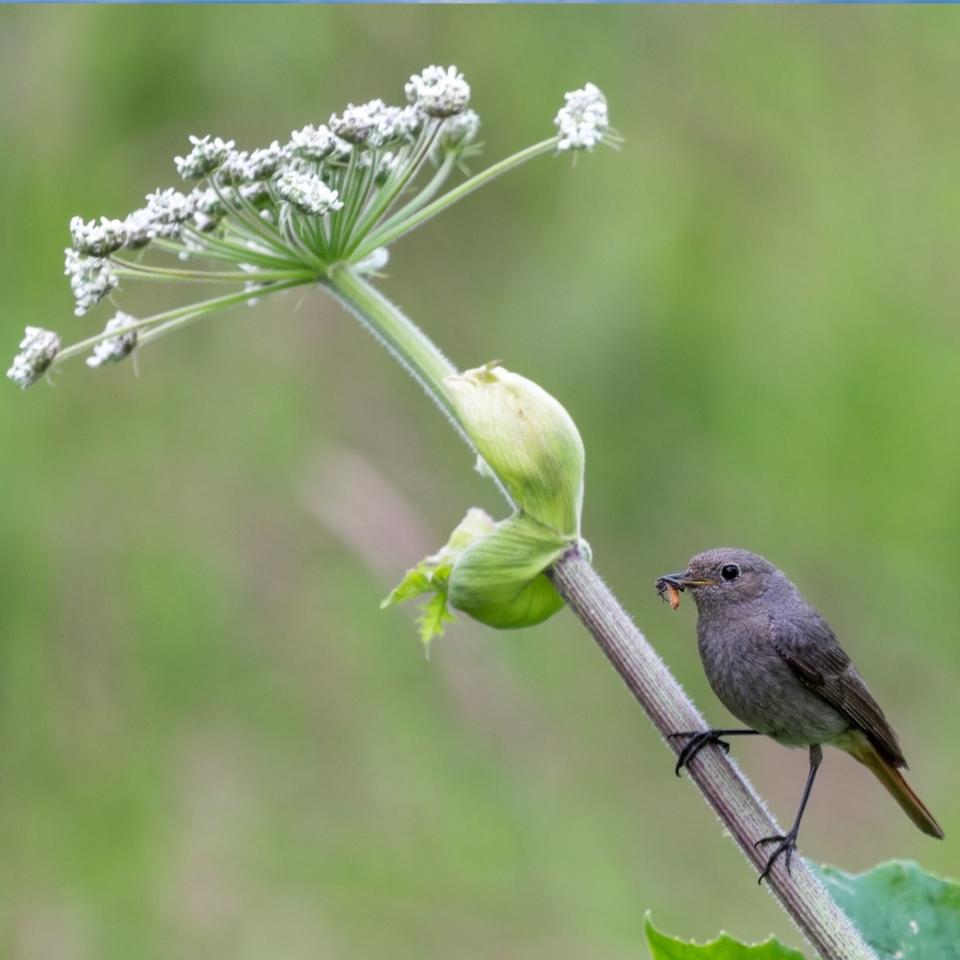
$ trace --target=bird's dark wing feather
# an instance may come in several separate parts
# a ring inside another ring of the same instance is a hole
[[[813,615],[799,619],[771,617],[771,638],[773,645],[799,679],[865,733],[886,758],[897,766],[906,766],[896,735],[848,656],[840,646],[828,624],[812,610]]]

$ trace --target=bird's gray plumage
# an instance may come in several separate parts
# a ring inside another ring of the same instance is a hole
[[[690,576],[716,581],[692,591],[699,613],[697,627],[700,654],[711,686],[728,709],[742,721],[789,747],[831,743],[853,729],[861,730],[892,764],[906,765],[895,734],[846,653],[841,648],[828,624],[781,571],[759,555],[733,548],[721,548],[696,555],[687,566]],[[720,573],[726,565],[735,565],[741,570],[735,581],[725,581]]]
[[[788,871],[802,817],[822,755],[823,743],[839,747],[870,769],[920,829],[931,836],[943,838],[942,828],[899,772],[906,764],[895,733],[847,655],[841,648],[828,624],[780,570],[759,555],[735,548],[721,548],[694,555],[683,573],[664,576],[657,581],[658,592],[673,591],[671,604],[676,607],[677,591],[691,589],[698,610],[697,633],[701,658],[712,689],[729,710],[751,730],[678,731],[670,736],[685,740],[675,767],[678,774],[706,746],[713,743],[729,749],[725,736],[762,733],[787,746],[809,747],[809,774],[796,818],[788,833],[760,839],[757,844],[777,844],[759,878],[767,876],[780,856],[785,854]]]

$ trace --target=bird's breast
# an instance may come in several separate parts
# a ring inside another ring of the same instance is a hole
[[[786,745],[804,745],[827,742],[849,726],[847,719],[803,684],[769,641],[769,618],[703,617],[698,618],[698,638],[700,654],[709,683],[719,699],[740,721]]]

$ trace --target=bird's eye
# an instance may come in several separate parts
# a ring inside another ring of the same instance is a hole
[[[722,578],[727,581],[732,581],[736,579],[740,576],[740,568],[735,564],[727,564],[722,567],[721,572]]]

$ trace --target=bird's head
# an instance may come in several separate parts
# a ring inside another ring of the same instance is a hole
[[[738,548],[722,547],[702,552],[692,557],[683,571],[662,576],[657,582],[658,590],[665,584],[680,591],[690,590],[699,609],[727,607],[755,600],[776,585],[789,583],[781,572],[762,556]]]

